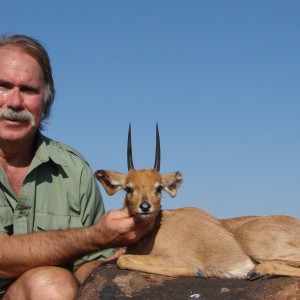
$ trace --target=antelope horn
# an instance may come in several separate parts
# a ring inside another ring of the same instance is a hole
[[[128,171],[131,170],[135,169],[134,168],[132,157],[132,152],[131,135],[131,123],[130,123],[128,132],[128,136],[127,151],[127,157]]]
[[[158,124],[156,124],[156,146],[155,161],[154,168],[158,173],[160,170],[160,158],[161,154],[160,147],[160,139],[158,127]]]

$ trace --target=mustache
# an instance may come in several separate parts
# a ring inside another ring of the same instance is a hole
[[[23,110],[18,111],[8,108],[6,109],[4,109],[0,110],[0,119],[6,119],[14,121],[25,121],[29,122],[32,126],[35,126],[35,121],[33,116],[30,112]]]

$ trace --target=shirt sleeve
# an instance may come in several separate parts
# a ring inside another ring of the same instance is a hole
[[[99,187],[91,170],[89,166],[86,166],[83,170],[81,178],[80,194],[81,212],[81,222],[84,227],[88,227],[94,224],[102,217],[105,212],[105,210],[102,198]],[[87,255],[79,259],[74,262],[74,271],[81,265],[87,262],[94,260],[104,260],[113,254],[113,249],[107,249]]]

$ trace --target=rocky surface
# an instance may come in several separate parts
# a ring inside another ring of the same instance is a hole
[[[119,270],[114,263],[109,263],[96,269],[87,279],[83,284],[76,298],[77,300],[116,299],[120,300],[129,298],[134,299],[197,299],[201,300],[208,299],[228,299],[232,300],[261,299],[292,300],[300,299],[300,278],[282,277],[263,279],[252,281],[241,279],[214,279],[192,278],[173,278],[164,276],[124,270]]]

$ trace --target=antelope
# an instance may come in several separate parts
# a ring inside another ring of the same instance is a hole
[[[251,280],[266,276],[300,276],[300,220],[286,216],[269,216],[257,217],[253,216],[225,219],[218,219],[199,208],[187,207],[170,210],[161,210],[161,193],[165,190],[173,199],[183,181],[183,175],[179,171],[164,175],[160,174],[160,141],[158,128],[156,124],[156,151],[154,169],[135,170],[132,159],[131,128],[130,124],[128,133],[127,156],[128,174],[103,170],[96,171],[95,175],[109,196],[122,189],[126,191],[124,206],[133,215],[146,222],[155,217],[155,224],[153,230],[145,237],[133,245],[128,246],[125,254],[119,257],[117,264],[118,268],[157,274],[174,277],[185,276],[213,277],[222,278],[246,278]]]

